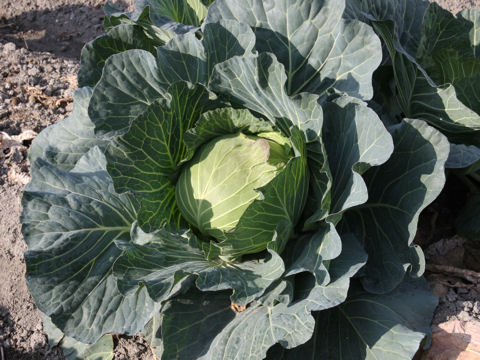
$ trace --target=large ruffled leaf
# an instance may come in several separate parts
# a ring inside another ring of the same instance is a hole
[[[189,16],[184,16],[181,12],[191,10],[184,0],[180,0],[183,4],[180,5],[183,9],[178,8],[175,15],[175,6],[172,4],[178,0],[169,1],[171,0],[134,0],[135,7],[135,11],[131,12],[125,12],[113,3],[107,0],[104,7],[105,17],[104,26],[106,30],[110,30],[111,28],[121,24],[136,24],[142,27],[152,34],[157,34],[159,38],[165,37],[165,39],[172,38],[177,34],[183,34],[189,32],[193,32],[197,30],[198,26],[184,23],[174,20],[183,17],[185,18]],[[162,7],[166,11],[162,12]],[[191,1],[196,3],[196,0]]]
[[[301,299],[300,303],[308,309],[312,311],[319,311],[331,308],[340,304],[345,301],[350,284],[350,280],[365,264],[367,260],[367,255],[358,240],[351,234],[342,234],[341,244],[338,234],[330,232],[316,233],[313,243],[310,248],[313,252],[308,253],[302,250],[302,254],[291,268],[289,273],[295,273],[304,272],[296,276],[295,289],[297,297]],[[311,273],[315,276],[308,276],[307,272]],[[295,250],[298,252],[299,246],[297,245]],[[337,254],[341,249],[341,254]]]
[[[245,305],[260,296],[271,283],[281,276],[284,271],[283,262],[279,255],[272,251],[265,259],[245,261],[240,263],[227,263],[218,259],[208,260],[209,254],[202,249],[202,244],[191,234],[170,233],[164,230],[159,230],[149,235],[148,243],[138,244],[124,244],[125,251],[123,256],[115,263],[114,273],[119,281],[119,288],[125,294],[137,290],[139,284],[145,284],[151,296],[155,301],[160,302],[168,299],[179,290],[174,286],[188,275],[193,275],[197,276],[195,283],[198,288],[204,291],[217,291],[229,289],[234,289],[231,300],[239,305]],[[140,230],[139,234],[132,239],[138,243],[145,235]]]
[[[289,349],[306,342],[311,336],[314,324],[310,312],[315,309],[327,309],[340,303],[345,299],[349,286],[350,279],[365,262],[366,255],[354,238],[348,238],[346,245],[346,251],[331,263],[332,283],[327,285],[312,284],[309,280],[302,282],[300,293],[304,298],[292,303],[292,294],[291,281],[276,281],[257,302],[253,302],[243,311],[235,313],[230,308],[229,293],[201,293],[193,290],[184,295],[180,295],[167,302],[164,308],[161,331],[164,343],[164,351],[162,359],[180,358],[185,359],[228,359],[232,358],[259,360],[265,358],[268,349],[277,343]]]
[[[81,64],[78,76],[78,80],[79,86],[94,86],[100,79],[105,62],[110,56],[131,49],[141,49],[146,50],[154,54],[156,53],[155,46],[164,45],[164,40],[154,37],[145,33],[145,31],[141,26],[129,24],[121,24],[109,30],[106,35],[104,35],[86,44],[82,50],[81,57]]]
[[[106,61],[102,77],[95,88],[90,101],[88,113],[95,125],[95,131],[100,134],[111,135],[124,133],[132,121],[141,114],[158,99],[168,99],[166,92],[169,84],[162,81],[158,73],[158,67],[155,57],[150,53],[144,50],[129,50],[109,57]]]
[[[121,239],[128,242],[130,228],[135,218],[137,207],[134,197],[127,195],[119,195],[114,192],[112,182],[105,170],[105,159],[98,148],[94,147],[81,160],[89,165],[90,172],[74,172],[81,169],[73,168],[71,172],[65,172],[38,158],[32,166],[33,181],[26,187],[23,200],[22,231],[29,248],[25,255],[27,267],[27,283],[39,309],[52,318],[53,322],[67,335],[92,344],[104,333],[114,332],[134,334],[141,329],[157,309],[144,288],[125,297],[120,293],[112,273],[113,264],[122,252],[113,242]]]
[[[365,22],[371,22],[390,21],[396,25],[392,29],[391,35],[395,40],[395,46],[398,51],[402,51],[411,56],[415,57],[421,44],[421,35],[424,15],[430,3],[425,0],[347,0],[344,17],[350,19],[358,19]],[[386,42],[388,40],[382,39]]]
[[[248,27],[232,21],[224,21],[217,24],[205,25],[203,42],[197,39],[193,33],[189,33],[177,36],[163,47],[158,47],[157,60],[149,52],[142,50],[129,50],[109,57],[105,64],[102,77],[95,88],[89,107],[89,114],[96,127],[96,132],[109,135],[117,135],[126,132],[130,123],[155,102],[160,99],[170,100],[170,96],[167,91],[174,82],[183,81],[206,84],[211,70],[217,61],[223,61],[233,56],[240,55],[251,52],[254,41],[254,35]],[[212,44],[225,41],[224,46],[212,46]]]
[[[356,21],[345,21],[342,16],[345,5],[345,0],[326,0],[302,1],[284,0],[280,1],[270,0],[265,1],[257,0],[236,1],[232,0],[217,0],[209,8],[206,22],[214,22],[223,19],[231,19],[249,25],[256,33],[256,49],[260,52],[272,52],[286,68],[288,81],[286,87],[287,93],[291,95],[306,91],[318,94],[324,94],[331,89],[347,93],[352,96],[369,100],[373,95],[371,81],[372,73],[381,62],[381,48],[379,40],[370,27]]]
[[[460,94],[466,91],[471,91],[471,87],[477,84],[472,76],[472,82],[461,80],[458,89],[453,85],[448,83],[435,84],[433,80],[439,77],[431,68],[433,62],[431,53],[437,45],[443,47],[447,43],[454,44],[458,41],[452,41],[452,21],[439,21],[438,13],[447,14],[434,4],[429,5],[428,1],[420,0],[388,0],[384,1],[370,0],[349,0],[347,4],[347,10],[345,16],[349,18],[358,18],[372,24],[381,37],[389,55],[389,62],[392,66],[396,90],[393,99],[384,99],[388,101],[393,100],[398,103],[404,117],[422,119],[439,129],[448,136],[451,141],[459,143],[477,144],[479,125],[479,114],[473,109],[469,107],[469,102],[462,102]],[[441,67],[448,63],[455,63],[454,70],[465,66],[456,63],[458,59],[442,59]],[[445,47],[441,52],[440,59],[450,56],[456,52],[446,52]],[[465,31],[460,31],[462,37]],[[466,43],[460,39],[459,43]]]
[[[307,341],[311,335],[314,325],[313,319],[309,311],[300,305],[289,306],[281,302],[275,305],[269,303],[264,305],[258,302],[250,305],[244,311],[236,313],[230,309],[230,300],[228,294],[220,292],[200,294],[197,291],[178,296],[166,304],[162,326],[162,334],[164,342],[164,351],[162,359],[171,359],[175,358],[215,360],[213,359],[232,358],[259,360],[265,358],[268,348],[278,342],[289,348],[294,347]],[[276,291],[285,289],[286,284],[282,282],[277,287]],[[197,321],[188,321],[186,314],[192,314]]]
[[[322,137],[325,145],[332,178],[330,214],[339,213],[347,209],[364,203],[368,198],[367,186],[360,175],[371,166],[377,166],[386,162],[393,151],[393,143],[390,135],[377,115],[363,103],[355,101],[348,97],[341,97],[333,101],[326,103],[324,107],[324,122]]]
[[[304,235],[298,239],[289,246],[287,252],[287,270],[286,275],[288,276],[304,272],[309,272],[314,276],[316,284],[323,285],[330,283],[330,276],[326,267],[323,262],[337,258],[342,253],[342,242],[333,224],[323,223],[321,227],[315,232],[309,233]]]
[[[92,88],[85,87],[78,90],[73,94],[74,102],[74,109],[71,115],[64,120],[45,129],[35,138],[29,151],[29,160],[32,165],[39,157],[62,170],[70,170],[74,167],[78,160],[94,146],[98,146],[102,148],[106,147],[106,141],[102,139],[94,133],[94,125],[87,114],[88,104],[92,94]]]
[[[407,280],[390,293],[382,295],[370,294],[361,288],[358,283],[353,284],[346,301],[337,307],[314,314],[316,325],[312,339],[305,344],[291,350],[283,351],[278,347],[270,352],[268,358],[273,360],[310,358],[319,359],[329,359],[366,360],[383,359],[387,360],[412,359],[425,336],[430,333],[429,327],[433,312],[437,304],[437,299],[431,294],[425,280]]]
[[[350,231],[355,232],[362,242],[369,255],[369,260],[366,265],[363,283],[368,292],[383,293],[393,290],[402,280],[407,270],[416,276],[421,275],[424,269],[423,254],[419,246],[411,244],[416,231],[419,213],[436,198],[442,189],[445,181],[444,167],[449,151],[449,144],[444,136],[424,122],[416,120],[404,120],[402,123],[392,128],[394,151],[389,160],[383,165],[371,169],[364,174],[369,194],[368,202],[345,213],[342,224]]]
[[[267,53],[262,53],[257,56],[234,57],[215,66],[210,83],[212,90],[220,93],[233,102],[246,107],[263,115],[288,134],[290,126],[294,125],[305,132],[310,140],[314,139],[320,134],[323,121],[322,107],[318,104],[319,97],[315,95],[304,93],[292,98],[285,92],[285,84],[287,80],[284,66],[278,62],[274,55]]]
[[[255,41],[255,37],[252,31],[247,25],[229,20],[223,20],[216,23],[208,23],[203,25],[203,39],[199,40],[193,33],[190,33],[176,37],[163,47],[158,48],[158,61],[160,74],[162,81],[172,83],[178,81],[188,81],[192,83],[196,83],[207,84],[213,68],[216,64],[224,61],[234,56],[240,56],[251,53]]]
[[[136,7],[141,8],[148,6],[151,8],[152,16],[158,18],[157,21],[161,21],[162,17],[167,18],[179,23],[196,26],[200,25],[206,14],[207,10],[204,4],[199,0],[137,0]]]
[[[473,112],[475,117],[471,122],[465,123],[472,131],[468,138],[464,137],[466,143],[480,145],[479,135],[480,131],[480,88],[479,84],[480,78],[480,50],[478,40],[480,33],[480,11],[474,9],[462,11],[456,17],[436,4],[432,4],[425,15],[423,39],[426,48],[422,56],[422,61],[432,79],[441,85],[452,84],[455,89],[455,93],[458,99]]]
[[[141,209],[138,215],[138,220],[142,228],[151,230],[161,227],[166,223],[179,225],[181,217],[175,201],[175,181],[181,161],[187,157],[187,149],[183,141],[184,132],[193,126],[208,103],[208,93],[204,87],[191,85],[181,82],[171,86],[167,93],[172,99],[169,104],[164,101],[157,101],[146,109],[131,125],[126,133],[113,139],[107,151],[108,172],[112,175],[117,192],[134,191],[141,203]]]

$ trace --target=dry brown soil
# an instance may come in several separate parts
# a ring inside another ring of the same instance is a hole
[[[76,73],[78,69],[80,51],[84,43],[102,34],[102,7],[105,0],[0,0],[0,131],[12,136],[23,134],[28,130],[38,132],[45,127],[62,119],[72,111],[71,95],[76,86]],[[1,149],[0,158],[0,359],[11,360],[44,359],[64,359],[61,349],[49,348],[40,315],[26,287],[23,253],[26,249],[20,229],[21,197],[23,186],[28,180],[28,166],[26,159],[30,138],[18,140],[23,144],[12,149]],[[447,265],[477,270],[480,251],[463,239],[454,235],[451,219],[460,205],[458,197],[449,198],[444,196],[422,216],[421,231],[417,239],[425,249],[428,260],[431,264]],[[440,301],[434,320],[437,324],[450,319],[455,319],[465,322],[478,321],[480,316],[479,293],[469,284],[450,274],[433,271],[426,273]],[[116,337],[115,342],[115,359],[153,359],[152,353],[139,337]],[[440,0],[441,5],[455,12],[465,8],[480,6],[480,0]],[[119,3],[125,7],[131,5],[130,1]],[[451,183],[449,187],[454,189],[459,184]]]

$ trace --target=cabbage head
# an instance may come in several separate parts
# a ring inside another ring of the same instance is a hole
[[[44,130],[33,142],[30,153],[32,179],[23,196],[22,230],[29,249],[25,254],[28,286],[40,310],[70,341],[91,344],[94,350],[111,345],[105,334],[135,334],[142,331],[158,358],[165,359],[383,359],[412,358],[426,335],[436,302],[422,277],[425,262],[421,249],[413,243],[419,214],[438,194],[444,185],[444,166],[450,147],[445,137],[422,120],[408,117],[390,126],[367,103],[375,95],[371,77],[382,61],[382,44],[370,25],[345,16],[344,11],[350,0],[217,0],[209,3],[198,0],[143,0],[134,13],[123,13],[111,4],[106,4],[106,34],[87,44],[83,50],[73,113],[67,119]]]

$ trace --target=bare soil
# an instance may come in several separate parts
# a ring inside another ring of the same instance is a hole
[[[104,0],[2,0],[0,10],[0,131],[12,137],[24,134],[30,129],[37,133],[47,126],[65,118],[73,109],[71,97],[75,88],[81,48],[86,43],[102,33],[103,10]],[[23,187],[29,180],[29,170],[26,157],[31,138],[18,138],[22,145],[14,148],[3,148],[0,140],[0,356],[0,360],[64,359],[61,349],[49,347],[46,334],[43,330],[41,315],[28,291],[25,281],[25,267],[23,252],[27,249],[22,237],[19,219],[21,211],[20,203]],[[449,180],[449,190],[422,214],[417,242],[423,247],[429,264],[433,265],[480,271],[480,251],[475,244],[456,235],[452,221],[463,201],[460,185],[453,180]],[[477,288],[457,275],[430,266],[427,276],[434,292],[439,298],[440,303],[435,315],[434,324],[453,319],[469,322],[480,321],[480,295]],[[115,337],[115,359],[151,360],[155,357],[141,337]],[[465,8],[480,7],[480,0],[439,0],[441,5],[455,13]],[[132,5],[129,0],[119,4],[125,8]]]

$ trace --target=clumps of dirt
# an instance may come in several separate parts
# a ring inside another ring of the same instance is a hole
[[[127,359],[144,360],[156,360],[148,343],[140,336],[129,337],[127,336],[119,336],[115,342],[115,351],[113,360],[123,360]]]
[[[455,1],[449,0],[435,0],[440,6],[446,9],[447,9],[454,14],[456,14],[461,11],[465,9],[472,8],[479,8],[479,5],[478,0],[453,0]]]
[[[79,66],[78,61],[53,57],[48,53],[38,52],[31,52],[23,48],[17,48],[14,43],[0,44],[0,98],[0,132],[12,136],[17,136],[28,131],[40,132],[43,128],[64,118],[73,109],[72,94],[76,86],[76,75]],[[0,153],[0,178],[0,185],[5,184],[5,175],[16,180],[10,182],[16,184],[24,184],[28,181],[27,146],[22,149],[17,149],[12,153]],[[7,151],[11,149],[1,149]]]
[[[76,76],[79,66],[77,61],[52,57],[50,53],[33,53],[23,48],[17,48],[14,43],[0,44],[0,51],[2,58],[0,65],[0,130],[15,135],[26,129],[31,129],[38,132],[45,127],[56,122],[73,109],[71,102],[72,93],[76,85]]]
[[[466,244],[470,241],[457,235],[450,238],[444,238],[430,245],[425,251],[425,255],[427,262],[427,278],[431,286],[433,291],[439,299],[439,304],[436,310],[433,321],[434,325],[440,324],[446,321],[457,320],[465,322],[480,320],[480,274],[468,269],[465,265],[466,253]]]

